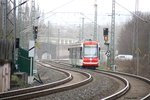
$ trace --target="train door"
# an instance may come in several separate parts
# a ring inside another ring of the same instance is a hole
[[[77,48],[73,48],[75,49],[75,64],[73,65],[77,66],[78,65],[77,63],[78,59],[77,56],[78,51],[77,53]]]
[[[72,64],[73,52],[72,54],[73,50],[72,52],[73,49],[71,48],[67,49],[69,50],[69,63]]]
[[[72,53],[73,57],[72,58],[72,62],[73,66],[76,66],[76,48],[72,48]]]
[[[76,62],[77,66],[82,66],[82,47],[77,47],[76,50]]]

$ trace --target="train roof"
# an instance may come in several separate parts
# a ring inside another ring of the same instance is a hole
[[[90,45],[94,45],[98,44],[98,41],[86,41],[84,42],[83,43],[83,44]]]
[[[69,45],[69,48],[81,47],[82,45],[81,41],[80,43],[78,42],[79,43],[74,43]]]
[[[82,44],[87,45],[95,45],[100,43],[97,41],[85,41],[83,42],[79,42],[69,45],[69,49],[70,48],[80,47],[84,45]]]

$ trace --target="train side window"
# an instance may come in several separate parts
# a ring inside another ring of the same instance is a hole
[[[73,59],[76,58],[76,51],[74,47],[72,50],[72,57]]]
[[[72,47],[72,58],[74,58],[74,49]]]
[[[71,58],[71,49],[68,48],[69,52],[69,58]]]
[[[82,47],[80,47],[80,57],[82,60]]]
[[[77,50],[77,57],[79,60],[81,55],[80,52],[80,47],[76,48]]]
[[[70,48],[70,58],[73,58],[73,50],[74,49]]]

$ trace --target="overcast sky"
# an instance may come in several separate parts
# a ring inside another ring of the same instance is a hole
[[[85,22],[89,22],[94,20],[94,6],[95,0],[36,0],[36,1],[39,5],[41,10],[48,14],[44,17],[49,17],[45,20],[48,20],[54,23],[57,23],[58,25],[58,21],[60,23],[80,23],[82,17],[86,18],[85,19]],[[97,7],[98,13],[98,24],[105,24],[103,23],[109,24],[111,19],[111,16],[108,16],[111,14],[112,8],[111,10],[112,0],[97,0],[98,9]],[[116,16],[116,22],[119,23],[123,22],[130,18],[130,13],[121,7],[116,4],[116,14],[120,14]],[[126,8],[131,11],[134,11],[135,9],[135,0],[116,0],[116,2],[117,2]],[[139,0],[139,11],[148,12],[150,11],[150,5],[149,7],[150,1],[150,0]],[[79,13],[74,13],[76,12],[80,12],[84,14],[84,16]],[[65,12],[73,12],[71,13],[63,13]],[[73,18],[74,20],[74,21],[72,20]],[[55,15],[54,13],[55,11]]]

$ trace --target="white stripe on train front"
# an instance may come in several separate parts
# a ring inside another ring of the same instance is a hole
[[[99,63],[97,62],[83,62],[83,64],[94,64],[95,65]]]

